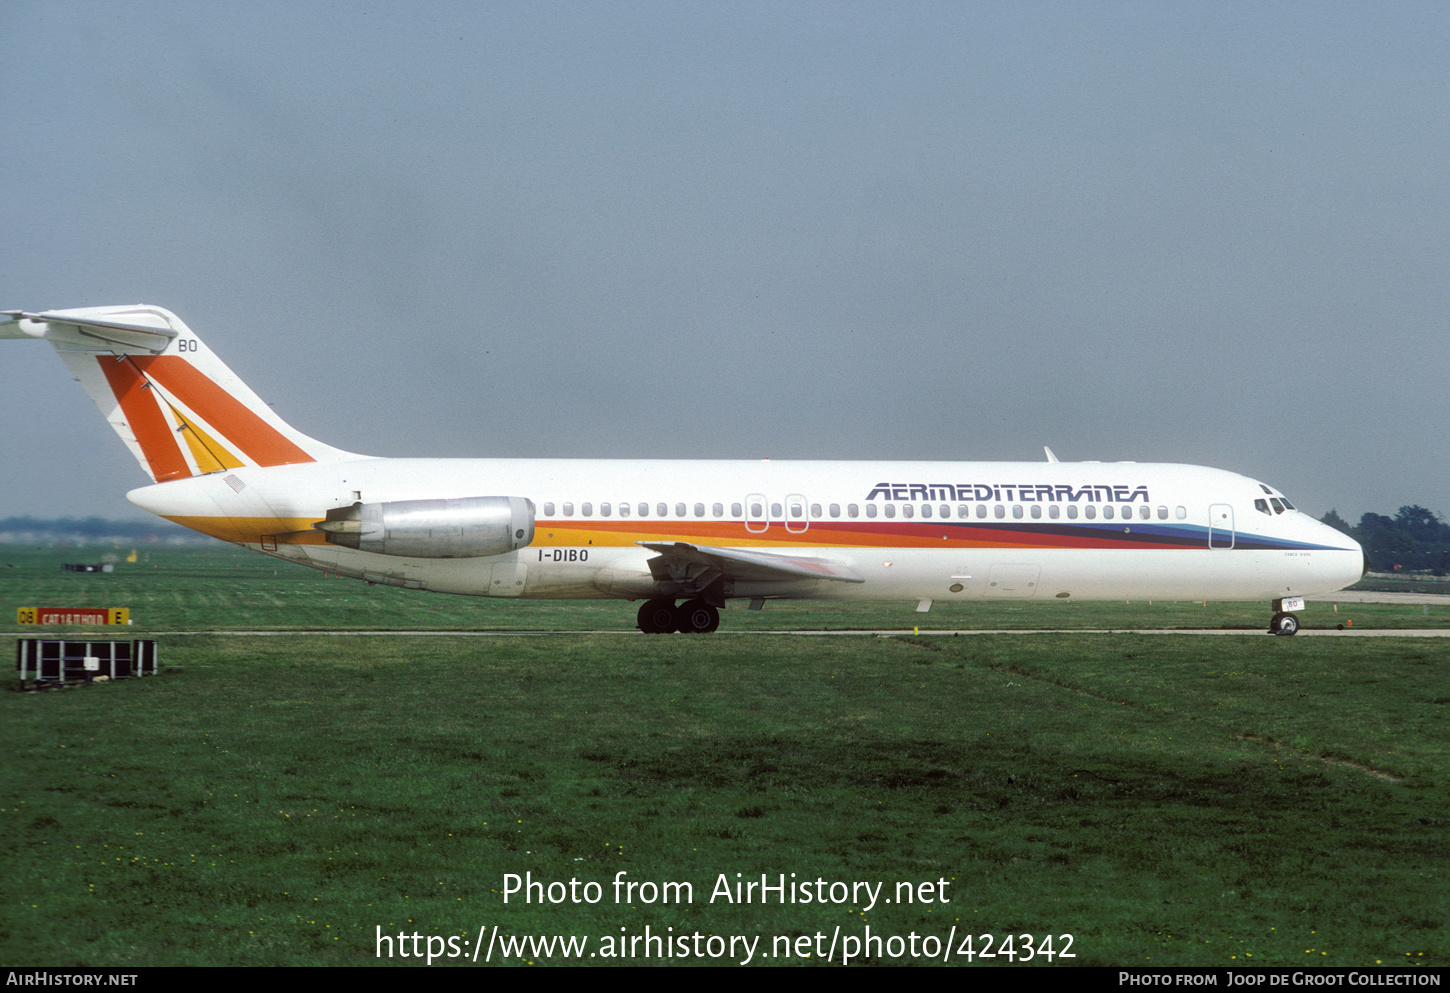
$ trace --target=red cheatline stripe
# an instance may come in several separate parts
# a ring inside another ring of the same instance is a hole
[[[228,441],[260,466],[267,466],[311,462],[315,459],[281,434],[252,411],[214,383],[185,359],[177,356],[152,356],[133,359],[144,373],[152,377],[201,417]]]
[[[597,518],[553,519],[536,521],[537,528],[620,537],[625,540],[681,541],[708,544],[713,542],[761,544],[766,546],[890,548],[1147,549],[1196,549],[1208,547],[1197,540],[1150,540],[1100,531],[1064,535],[1051,532],[942,523],[883,521],[872,523],[815,521],[807,531],[787,531],[780,522],[773,522],[767,531],[749,531],[741,521],[662,520],[601,520]],[[563,541],[578,541],[577,534]]]
[[[188,477],[192,474],[169,423],[160,409],[158,397],[143,388],[147,381],[129,361],[110,356],[96,357],[130,427],[141,447],[156,481],[161,482]]]

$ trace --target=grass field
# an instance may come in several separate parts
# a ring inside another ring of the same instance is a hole
[[[817,639],[693,638],[572,634],[500,639],[297,635],[288,638],[162,634],[162,677],[59,691],[0,694],[0,962],[11,964],[367,964],[377,961],[377,933],[451,937],[467,957],[482,926],[506,935],[587,935],[586,955],[638,935],[760,936],[755,963],[800,937],[894,937],[871,960],[908,963],[907,935],[960,945],[964,934],[1051,936],[1077,956],[1056,964],[1447,964],[1450,646],[1440,639],[1219,638],[1089,634]],[[5,611],[24,605],[131,606],[138,624],[125,635],[206,627],[364,626],[367,595],[385,627],[628,627],[629,606],[481,604],[332,581],[226,553],[101,576],[50,575],[33,562],[0,569]],[[741,904],[709,899],[718,880],[735,876],[884,884],[877,902]],[[502,901],[507,873],[602,884],[598,904]],[[615,901],[613,879],[692,884],[692,902]],[[409,604],[437,600],[458,614],[418,616]],[[889,626],[942,620],[903,607]],[[903,882],[932,902],[888,903]],[[843,612],[824,624],[873,628]],[[568,962],[525,952],[509,961]]]

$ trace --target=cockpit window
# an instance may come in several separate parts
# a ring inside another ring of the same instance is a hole
[[[1275,496],[1274,491],[1264,483],[1259,483],[1260,488],[1268,497],[1274,513],[1282,513],[1286,510],[1296,510],[1292,503],[1281,496]],[[1272,513],[1263,506],[1265,501],[1259,500],[1255,502],[1255,507],[1265,513]]]
[[[1254,501],[1254,506],[1256,510],[1266,515],[1272,516],[1268,503],[1263,499],[1261,498]]]

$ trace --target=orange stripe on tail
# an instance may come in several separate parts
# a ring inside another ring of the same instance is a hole
[[[147,388],[146,380],[132,363],[119,357],[97,356],[97,360],[148,463],[153,477],[158,483],[191,476],[192,472],[160,407],[160,398]]]
[[[316,460],[199,371],[185,359],[177,356],[136,356],[132,359],[146,376],[154,377],[161,385],[201,417],[228,442],[261,467],[298,463],[310,463]]]

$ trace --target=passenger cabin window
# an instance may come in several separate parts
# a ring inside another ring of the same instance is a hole
[[[739,518],[743,516],[743,508],[741,503],[731,503],[731,516],[735,518]]]
[[[717,502],[712,505],[712,513],[715,518],[722,518],[724,515],[724,508],[722,504]]]
[[[1060,509],[1058,505],[1054,504],[1049,507],[1048,514],[1049,518],[1056,520],[1060,518]]]
[[[969,506],[962,504],[957,506],[957,517],[963,519],[968,518],[970,513]]]
[[[1021,519],[1023,516],[1023,509],[1021,505],[1014,505],[1012,509],[1012,516],[1016,519]]]
[[[888,503],[884,505],[884,513],[887,518],[894,518],[896,515],[896,509],[893,503]]]
[[[949,518],[951,514],[950,506],[944,504],[939,507],[940,518]]]
[[[1068,519],[1076,519],[1078,516],[1078,509],[1076,505],[1069,505],[1066,509]]]
[[[976,517],[979,519],[985,519],[988,515],[988,510],[986,504],[976,504]]]
[[[914,515],[914,507],[910,504],[904,504],[902,510],[902,516],[905,518],[912,518]]]
[[[930,518],[932,515],[932,509],[930,505],[922,505],[921,516],[924,518]]]
[[[1102,509],[1103,518],[1109,520],[1114,519],[1115,513],[1112,505],[1105,505]]]
[[[643,517],[648,517],[649,513],[649,504],[642,502],[638,506],[638,516]]]
[[[675,516],[678,518],[682,518],[686,517],[686,505],[683,503],[677,503],[675,507]]]
[[[757,503],[751,505],[751,516],[754,518],[759,518],[764,514],[763,505]]]
[[[877,517],[877,506],[874,504],[866,504],[865,513],[867,518],[873,518]]]
[[[814,520],[823,517],[822,508],[820,504],[811,504],[811,516]]]
[[[783,513],[783,509],[781,503],[771,503],[771,511],[772,519],[777,520],[782,519]]]
[[[840,505],[834,503],[829,505],[829,515],[833,518],[840,518]]]
[[[592,516],[593,508],[592,503],[586,502],[581,505],[581,516],[588,517]]]
[[[553,517],[555,511],[555,505],[551,502],[546,502],[544,505],[544,510],[545,516]]]
[[[1157,515],[1160,520],[1166,520],[1168,517],[1168,508],[1165,506],[1159,506],[1157,509]]]
[[[574,505],[570,502],[565,502],[562,506],[563,515],[566,517],[572,517],[574,512]]]
[[[630,513],[630,507],[628,503],[621,502],[618,508],[619,516],[623,518],[628,517]]]
[[[1089,504],[1084,507],[1084,517],[1090,520],[1096,518],[1096,509],[1094,505]]]
[[[1177,506],[1175,509],[1175,515],[1176,519],[1183,520],[1187,518],[1186,508],[1182,506]]]
[[[702,503],[696,503],[694,506],[694,516],[697,518],[703,518],[705,515],[705,505]]]
[[[664,518],[668,516],[668,506],[664,503],[658,503],[656,507],[656,515],[659,517]]]
[[[1005,518],[1006,515],[1005,506],[998,503],[995,507],[994,513],[996,518],[1000,519]]]
[[[858,505],[854,504],[849,504],[847,507],[847,514],[849,518],[858,518]]]
[[[601,504],[600,511],[602,517],[609,517],[611,513],[611,504],[606,502],[606,503]]]
[[[1038,505],[1034,505],[1030,510],[1030,514],[1033,519],[1040,519],[1042,515],[1042,508]]]
[[[1139,518],[1142,520],[1150,520],[1151,512],[1150,507],[1145,504],[1139,508]]]

